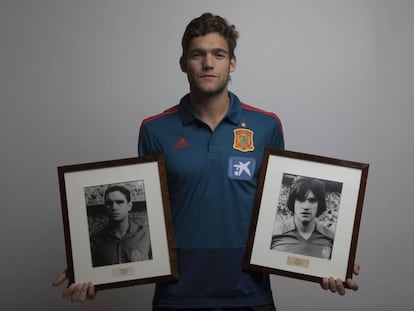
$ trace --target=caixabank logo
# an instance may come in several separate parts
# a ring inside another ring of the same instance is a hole
[[[229,158],[228,167],[228,177],[232,179],[245,180],[251,180],[253,177],[256,165],[256,161],[254,158],[244,157],[231,157]]]

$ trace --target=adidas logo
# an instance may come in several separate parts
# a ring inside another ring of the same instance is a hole
[[[183,137],[179,137],[181,138],[175,143],[174,148],[177,149],[189,147],[190,145]]]

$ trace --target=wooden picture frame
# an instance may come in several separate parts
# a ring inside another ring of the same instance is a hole
[[[244,263],[244,269],[258,271],[321,283],[323,277],[341,278],[346,286],[345,280],[352,277],[369,164],[361,163],[290,151],[285,151],[266,148],[264,154],[263,163],[261,168]],[[309,203],[305,208],[302,202]],[[312,227],[313,231],[305,232]]]
[[[175,250],[173,243],[173,231],[169,203],[164,156],[155,156],[139,157],[98,162],[59,166],[58,171],[67,260],[67,272],[70,283],[92,282],[97,290],[158,282],[165,282],[177,280],[178,276]],[[114,208],[119,203],[123,210]]]

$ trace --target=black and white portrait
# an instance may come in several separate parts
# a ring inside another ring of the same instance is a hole
[[[93,267],[148,260],[152,259],[150,234],[148,224],[146,201],[144,183],[143,179],[136,181],[113,184],[92,186],[84,188],[85,199],[87,211],[91,253]]]
[[[339,212],[342,188],[342,183],[338,182],[303,176],[284,173],[282,179],[282,183],[279,197],[276,208],[276,216],[273,229],[270,249],[326,259],[330,259],[335,238],[336,225]]]

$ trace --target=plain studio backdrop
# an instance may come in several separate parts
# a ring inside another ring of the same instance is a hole
[[[176,104],[188,89],[186,77],[179,69],[178,62],[181,51],[180,40],[185,27],[192,18],[208,10],[224,16],[240,30],[240,40],[236,52],[238,63],[229,88],[245,102],[277,113],[283,122],[287,149],[370,164],[356,260],[361,264],[360,290],[341,297],[322,291],[319,284],[272,275],[271,281],[278,310],[414,310],[413,196],[414,156],[413,119],[414,113],[414,1],[357,0],[279,1],[193,1],[87,0],[83,1],[45,0],[0,0],[0,80],[1,194],[2,202],[0,267],[1,271],[0,310],[150,310],[154,285],[146,285],[103,291],[92,301],[77,305],[61,298],[62,288],[51,287],[52,280],[66,267],[64,240],[56,166],[136,156],[139,125],[143,119]]]

